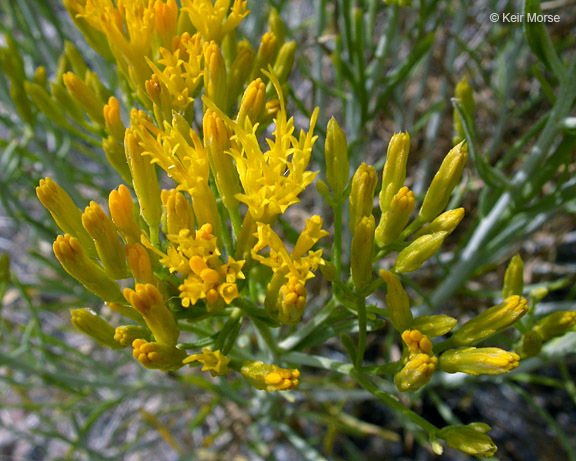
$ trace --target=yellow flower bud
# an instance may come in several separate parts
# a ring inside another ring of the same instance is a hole
[[[249,84],[245,91],[240,104],[236,121],[241,127],[245,127],[245,119],[248,118],[252,124],[259,123],[263,116],[266,103],[266,86],[260,77]]]
[[[204,87],[206,95],[212,101],[221,109],[226,113],[229,104],[227,90],[227,78],[226,67],[219,46],[213,41],[205,44],[204,49],[205,68],[204,71]]]
[[[398,238],[408,222],[411,214],[415,206],[415,197],[413,192],[406,187],[402,187],[393,198],[388,211],[382,215],[380,222],[376,231],[376,241],[379,246],[383,246],[391,244]]]
[[[345,133],[339,126],[333,116],[327,124],[327,129],[325,145],[326,180],[333,192],[337,200],[341,197],[347,185],[349,176],[349,167],[347,141]]]
[[[482,375],[497,375],[507,373],[518,367],[520,358],[518,354],[506,351],[502,349],[493,347],[480,348],[472,347],[464,347],[466,348],[451,349],[443,353],[440,357],[439,362],[439,366],[441,370],[447,373],[452,373],[461,372],[475,376]]]
[[[136,282],[141,283],[147,283],[156,284],[157,280],[152,271],[151,262],[147,251],[144,246],[138,243],[134,243],[133,245],[127,245],[125,249],[129,268]]]
[[[124,346],[114,341],[114,329],[110,324],[87,308],[83,308],[81,309],[71,309],[71,322],[76,329],[96,340],[100,344],[115,349],[121,348]]]
[[[406,167],[410,146],[410,137],[407,132],[394,134],[388,145],[386,162],[383,169],[382,188],[379,197],[379,201],[382,214],[386,213],[389,209],[393,198],[401,188],[406,178]]]
[[[82,216],[82,222],[84,227],[93,239],[98,253],[99,258],[106,271],[112,278],[117,280],[127,278],[128,274],[126,270],[126,259],[124,255],[124,249],[117,233],[114,225],[111,220],[97,203],[91,201],[89,206],[85,210]]]
[[[49,212],[57,225],[62,231],[78,239],[82,247],[90,257],[96,257],[97,253],[91,237],[82,225],[82,214],[81,210],[77,208],[71,197],[51,178],[40,179],[39,185],[36,189],[36,193],[40,201]]]
[[[161,191],[161,198],[164,209],[164,213],[166,226],[166,233],[171,234],[178,235],[181,230],[185,229],[194,230],[194,214],[190,203],[183,194],[175,189]]]
[[[414,271],[420,267],[425,262],[433,256],[437,252],[448,234],[447,232],[436,232],[436,233],[424,235],[418,238],[400,252],[397,257],[394,268],[395,271],[399,273],[405,273]]]
[[[400,392],[414,392],[418,390],[429,382],[436,368],[438,362],[438,358],[425,354],[417,354],[415,357],[408,361],[404,367],[395,376],[394,381],[397,387]]]
[[[523,272],[524,274],[524,263],[520,256],[517,253],[511,260],[507,268],[504,276],[503,291],[503,297],[507,298],[513,295],[521,296],[523,291],[524,285]]]
[[[148,341],[151,339],[151,332],[146,328],[141,326],[131,325],[125,326],[120,326],[115,329],[114,334],[114,340],[118,343],[123,346],[130,346],[137,339],[144,339]]]
[[[430,337],[437,337],[445,335],[453,329],[457,324],[457,319],[445,315],[435,315],[431,316],[422,316],[415,319],[410,327],[421,332],[421,333]]]
[[[114,302],[122,299],[120,289],[117,283],[109,277],[101,267],[86,255],[79,240],[67,234],[63,236],[58,236],[53,245],[54,254],[57,258],[66,272],[87,288],[91,292],[106,301]]]
[[[220,350],[212,351],[207,348],[203,348],[201,354],[195,354],[187,357],[183,362],[185,364],[196,362],[200,362],[203,366],[201,371],[209,371],[213,377],[227,375],[230,371],[228,366],[230,359],[222,354]]]
[[[245,361],[241,369],[241,372],[245,379],[252,384],[255,388],[269,392],[289,390],[295,389],[299,383],[300,372],[296,369],[284,369],[272,364],[264,364],[263,362]]]
[[[104,127],[105,123],[103,113],[103,103],[98,96],[92,89],[72,72],[68,72],[63,75],[63,81],[70,94],[74,99],[84,110],[93,122]]]
[[[408,348],[409,353],[408,356],[410,359],[420,354],[426,354],[432,356],[433,354],[433,345],[429,338],[417,330],[406,330],[401,334],[402,339],[405,343]]]
[[[126,242],[130,244],[140,241],[141,230],[136,222],[133,211],[133,205],[131,193],[127,187],[121,184],[117,190],[112,190],[109,196],[109,208],[111,217],[114,223],[119,230]]]
[[[220,233],[220,217],[215,196],[207,183],[203,182],[199,182],[191,192],[192,204],[198,227],[204,224],[209,224],[213,227],[214,233],[217,237]]]
[[[252,70],[255,59],[255,53],[248,40],[243,40],[237,44],[237,53],[235,58],[230,67],[228,74],[228,89],[229,99],[232,101],[236,101],[241,92],[243,86],[247,80]]]
[[[177,370],[183,366],[183,361],[186,357],[186,353],[172,345],[155,342],[149,342],[143,339],[137,339],[132,342],[133,349],[133,355],[144,367],[151,369],[158,369],[162,371],[173,371]]]
[[[352,180],[351,193],[349,201],[350,209],[350,221],[349,226],[352,233],[355,234],[356,227],[362,218],[368,216],[372,215],[374,194],[378,179],[375,169],[371,166],[362,163],[354,174]]]
[[[125,298],[144,319],[148,327],[154,335],[156,341],[163,344],[172,345],[176,345],[180,331],[173,315],[166,305],[161,294],[155,286],[151,284],[139,284],[137,283],[134,290],[126,288],[123,292]]]
[[[305,282],[296,277],[290,277],[285,285],[282,286],[279,299],[280,307],[278,314],[278,320],[285,325],[295,325],[300,322],[306,305],[307,291],[305,287]]]
[[[177,28],[179,8],[175,0],[168,0],[165,2],[162,0],[156,0],[154,7],[155,29],[164,47],[169,47],[173,38],[177,32]]]
[[[467,147],[464,141],[457,145],[447,154],[440,167],[433,179],[424,199],[420,210],[419,217],[423,222],[430,222],[440,214],[446,208],[453,190],[461,178],[467,159]]]
[[[85,124],[84,112],[80,106],[68,92],[65,87],[61,82],[50,84],[51,95],[58,104],[60,108],[64,109],[69,116],[81,125]]]
[[[413,316],[410,307],[410,301],[407,294],[404,289],[399,278],[393,273],[385,270],[381,270],[380,275],[387,285],[386,304],[388,311],[388,318],[393,327],[398,331],[403,331],[409,329],[413,320]]]
[[[112,96],[109,99],[107,104],[103,106],[103,114],[105,122],[105,127],[109,134],[115,138],[118,142],[123,142],[126,128],[120,117],[120,107],[118,99]]]
[[[241,192],[238,175],[231,155],[224,152],[230,148],[229,138],[229,134],[223,120],[212,110],[208,109],[205,113],[203,121],[204,139],[204,143],[205,149],[219,193],[226,208],[231,211],[238,209],[239,203],[235,196]]]
[[[140,139],[136,132],[131,128],[126,130],[124,145],[125,143],[126,156],[131,173],[134,189],[139,202],[142,216],[150,228],[151,233],[158,229],[160,225],[162,209],[161,210],[160,189],[156,173],[155,165],[151,163],[150,157],[143,155],[143,148],[139,145]]]
[[[439,232],[447,232],[448,234],[452,233],[464,217],[465,213],[464,208],[457,208],[459,209],[450,210],[441,214],[429,224],[425,226],[416,233],[413,238],[417,238],[424,235]]]
[[[370,215],[362,217],[356,228],[356,231],[353,237],[351,247],[351,274],[357,292],[362,293],[368,286],[372,280],[372,264],[374,241],[374,232],[375,224],[374,217]]]
[[[262,69],[267,70],[268,66],[272,66],[276,58],[278,50],[278,39],[272,32],[266,32],[261,39],[259,48],[253,65],[253,69],[250,77],[250,81],[260,78],[267,79],[262,73]]]
[[[490,426],[482,423],[473,423],[466,426],[449,426],[441,430],[437,434],[438,438],[444,439],[450,447],[461,451],[468,454],[488,458],[494,456],[497,450],[497,447],[490,437],[486,433],[490,430]]]
[[[538,332],[541,337],[543,342],[546,342],[554,337],[562,335],[575,326],[576,326],[576,311],[557,311],[539,320],[532,330]]]
[[[125,151],[123,144],[111,136],[102,139],[102,146],[108,161],[118,173],[124,181],[131,184],[132,180],[130,170],[127,161]]]
[[[325,280],[329,282],[335,282],[333,281],[339,280],[339,275],[334,264],[330,262],[325,262],[324,264],[320,266],[320,270]]]
[[[287,81],[293,66],[295,58],[296,42],[290,41],[283,44],[280,49],[273,68],[273,72],[276,77],[281,84],[283,84]]]
[[[469,345],[487,338],[498,332],[511,326],[520,318],[527,313],[529,307],[526,300],[517,296],[511,296],[498,305],[492,307],[473,318],[462,326],[451,338],[456,345],[463,346]]]
[[[456,85],[455,92],[455,98],[459,99],[466,114],[471,118],[474,112],[475,106],[473,91],[467,79],[464,76],[461,81]],[[466,137],[462,121],[456,109],[454,109],[453,114],[455,135],[453,141],[455,143],[462,141]]]

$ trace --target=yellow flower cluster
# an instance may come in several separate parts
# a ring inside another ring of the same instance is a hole
[[[57,238],[53,250],[66,271],[118,313],[137,323],[113,328],[102,319],[79,311],[73,316],[74,325],[103,344],[123,347],[132,344],[135,358],[146,367],[174,371],[185,363],[200,364],[214,375],[225,374],[230,359],[220,350],[203,349],[202,353],[189,355],[177,346],[180,333],[179,312],[195,309],[210,315],[232,306],[243,294],[244,267],[264,266],[269,278],[269,293],[275,292],[278,313],[268,310],[274,320],[290,325],[300,322],[306,302],[306,282],[323,263],[321,250],[311,249],[325,235],[319,215],[311,218],[290,252],[272,227],[278,217],[299,200],[298,195],[314,180],[316,173],[307,170],[313,146],[318,109],[313,112],[308,129],[296,135],[293,119],[286,115],[285,84],[294,60],[295,43],[287,41],[284,27],[276,11],[271,12],[269,28],[256,51],[247,40],[239,40],[236,28],[248,13],[246,1],[176,0],[63,0],[68,11],[93,48],[115,64],[142,109],[123,107],[125,101],[114,96],[89,69],[75,48],[68,44],[64,63],[73,64],[58,74],[52,92],[62,83],[67,93],[42,94],[43,99],[68,98],[60,122],[69,124],[69,116],[86,130],[108,133],[102,143],[108,159],[127,184],[109,193],[109,215],[94,201],[81,213],[70,196],[50,178],[41,181],[36,192],[65,235]],[[298,384],[295,370],[288,377],[283,371],[270,374],[267,390],[290,390]],[[273,139],[266,139],[267,149],[261,147],[259,137],[265,126],[274,121]],[[172,189],[160,190],[161,170],[175,183]],[[197,120],[196,100],[203,99],[202,120]],[[121,120],[124,111],[130,115],[128,125]],[[125,288],[128,278],[133,279],[133,288]]]

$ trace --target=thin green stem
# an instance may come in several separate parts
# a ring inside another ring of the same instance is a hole
[[[366,346],[367,334],[367,323],[366,306],[366,302],[364,297],[359,297],[357,302],[358,316],[359,331],[357,352],[355,365],[358,370],[362,367]]]
[[[336,269],[339,278],[341,273],[342,263],[342,236],[343,202],[339,199],[334,206],[334,241],[332,251],[332,261]]]

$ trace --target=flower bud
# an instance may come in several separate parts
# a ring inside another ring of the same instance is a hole
[[[245,379],[252,384],[255,388],[269,392],[289,390],[295,389],[299,383],[300,372],[296,369],[284,369],[271,364],[264,364],[263,362],[245,361],[241,369],[241,372]]]
[[[349,226],[352,233],[355,234],[356,227],[362,218],[372,215],[374,194],[377,183],[377,174],[373,167],[362,163],[356,171],[352,179],[351,193],[349,201],[350,203],[350,221]]]
[[[204,50],[205,67],[204,70],[204,87],[206,95],[212,101],[221,109],[226,113],[228,106],[227,79],[226,68],[222,54],[216,42],[205,43]]]
[[[422,354],[433,355],[433,345],[429,338],[417,330],[407,330],[402,333],[401,337],[408,349],[409,353],[408,357],[411,359],[417,355]]]
[[[72,128],[66,119],[66,115],[62,108],[58,104],[48,93],[45,88],[37,84],[26,81],[25,80],[24,85],[25,92],[32,101],[38,110],[42,112],[49,119],[59,125],[66,128]]]
[[[247,39],[237,43],[237,53],[235,58],[230,67],[228,74],[228,89],[229,99],[232,101],[236,101],[241,92],[243,86],[247,80],[252,70],[255,59],[255,53]]]
[[[279,44],[283,44],[285,40],[286,36],[286,27],[279,14],[276,8],[272,7],[269,14],[268,19],[268,27],[270,32],[274,34],[277,38]]]
[[[118,99],[112,96],[109,99],[107,104],[103,106],[103,114],[105,122],[105,127],[109,134],[115,138],[118,142],[123,142],[126,128],[120,117],[120,107]]]
[[[162,371],[173,371],[177,370],[183,366],[183,361],[187,356],[185,352],[172,345],[155,342],[149,342],[143,339],[137,339],[132,343],[133,349],[133,355],[144,367],[151,369],[158,369]]]
[[[123,346],[114,341],[114,329],[110,324],[87,308],[83,308],[81,309],[71,309],[71,322],[76,329],[96,340],[100,344],[115,349],[123,348]]]
[[[412,323],[411,328],[419,331],[424,335],[431,337],[437,337],[445,335],[453,329],[457,324],[457,319],[445,315],[434,315],[430,316],[422,316],[415,319]]]
[[[245,119],[248,118],[252,125],[261,121],[264,113],[266,102],[266,86],[262,80],[259,78],[249,84],[245,91],[240,104],[236,121],[241,127],[245,127]]]
[[[68,72],[63,75],[63,81],[70,94],[74,99],[84,110],[93,122],[101,126],[105,126],[105,122],[103,114],[103,103],[98,96],[92,89],[72,72]]]
[[[537,331],[531,330],[526,333],[522,338],[521,350],[523,358],[526,357],[531,357],[535,356],[539,354],[542,348],[543,342],[541,335]]]
[[[278,320],[285,325],[297,325],[301,320],[306,305],[307,291],[305,287],[305,282],[296,277],[290,277],[287,283],[282,286],[279,295],[280,308],[278,314]]]
[[[464,76],[461,81],[456,85],[455,92],[455,96],[461,103],[466,114],[471,118],[473,115],[475,107],[474,95],[471,87],[467,79]],[[466,138],[463,123],[457,110],[454,108],[453,115],[455,136],[453,140],[454,143],[458,143]]]
[[[393,198],[388,211],[382,215],[380,222],[376,231],[376,241],[379,246],[383,246],[391,244],[398,238],[408,222],[411,214],[415,206],[415,197],[413,192],[406,187],[402,187]]]
[[[130,169],[127,162],[125,151],[123,144],[111,136],[102,139],[102,146],[108,161],[114,168],[116,170],[123,180],[130,184],[132,180]]]
[[[283,44],[280,49],[273,68],[273,72],[276,77],[281,84],[283,84],[287,81],[293,66],[295,58],[296,44],[294,41],[290,41]]]
[[[48,81],[46,68],[44,66],[40,66],[36,68],[36,69],[33,76],[32,81],[34,83],[45,89],[47,88],[47,85]]]
[[[115,329],[114,334],[114,340],[118,343],[123,346],[130,346],[137,339],[144,339],[148,341],[151,340],[151,334],[150,330],[142,326],[130,325],[125,326],[120,326]]]
[[[114,302],[123,299],[118,284],[108,276],[101,266],[88,257],[84,251],[79,240],[67,234],[63,236],[58,236],[53,245],[54,254],[57,258],[66,272],[87,288],[90,291],[105,301]]]
[[[164,302],[162,296],[156,287],[151,284],[139,284],[137,283],[134,290],[126,288],[123,292],[125,298],[144,319],[148,327],[154,335],[156,341],[160,343],[174,346],[177,342],[180,333],[175,318]]]
[[[75,74],[79,76],[81,79],[85,79],[87,71],[90,71],[80,52],[74,45],[71,41],[66,40],[64,44],[64,53]]]
[[[383,169],[382,188],[379,197],[379,201],[382,214],[386,213],[389,209],[393,198],[401,188],[405,180],[406,174],[406,167],[410,146],[410,137],[407,132],[394,134],[389,143],[387,153],[386,162]]]
[[[436,233],[437,232],[447,232],[448,234],[452,233],[464,217],[465,213],[464,208],[457,208],[459,209],[450,210],[441,214],[430,223],[418,231],[413,238],[417,238],[423,235]]]
[[[128,265],[133,276],[136,282],[146,284],[146,283],[155,284],[158,282],[152,271],[151,262],[147,250],[139,242],[125,247]]]
[[[50,88],[52,97],[58,104],[60,108],[64,109],[69,116],[80,125],[85,125],[85,119],[83,110],[80,106],[69,93],[61,82],[56,83],[50,83]]]
[[[301,258],[322,238],[329,235],[329,233],[322,229],[323,221],[321,217],[317,215],[313,215],[310,219],[306,219],[305,229],[301,232],[291,253],[291,258],[294,260]]]
[[[415,271],[417,269],[437,252],[448,234],[447,232],[436,232],[436,233],[424,235],[415,240],[398,254],[395,264],[394,269],[397,273],[403,273]]]
[[[168,234],[178,235],[181,230],[185,229],[194,230],[194,215],[192,207],[184,195],[174,188],[170,190],[162,190],[161,195],[161,199],[164,209],[165,229],[165,233]]]
[[[99,258],[105,270],[112,278],[117,280],[127,278],[128,274],[126,270],[126,260],[123,247],[113,223],[96,202],[91,201],[89,206],[85,210],[82,216],[82,221],[83,225],[94,241]]]
[[[557,311],[539,320],[532,330],[538,332],[541,337],[543,342],[546,342],[554,337],[562,335],[575,326],[576,326],[576,311]]]
[[[346,136],[343,130],[339,126],[333,116],[327,124],[327,129],[325,145],[326,180],[333,192],[337,201],[341,197],[347,185],[349,176],[349,166],[347,144]]]
[[[507,373],[518,367],[520,358],[518,354],[512,353],[499,348],[491,347],[482,348],[470,347],[451,349],[445,352],[440,356],[439,363],[439,368],[446,373],[452,373],[461,372],[475,376],[482,375],[497,375]]]
[[[387,285],[386,302],[389,321],[396,330],[401,332],[410,328],[413,320],[413,316],[410,307],[410,302],[408,296],[403,287],[399,278],[393,273],[385,270],[381,270],[380,275]]]
[[[134,190],[138,199],[142,216],[146,222],[150,227],[151,232],[155,229],[159,228],[162,213],[160,195],[160,188],[157,177],[155,165],[151,163],[150,157],[143,155],[143,149],[139,144],[141,139],[132,128],[126,129],[124,142],[127,160],[130,168]]]
[[[526,300],[517,296],[511,296],[498,305],[492,307],[473,318],[463,325],[451,338],[456,345],[463,346],[469,345],[487,338],[498,332],[507,328],[514,324],[517,320],[527,313],[528,309],[528,305]]]
[[[157,0],[154,6],[155,29],[164,47],[169,47],[173,38],[177,32],[177,28],[179,7],[175,0],[167,0],[166,2]]]
[[[229,135],[223,120],[214,112],[209,109],[205,112],[203,121],[204,139],[205,148],[217,187],[225,207],[229,210],[238,209],[239,203],[235,196],[241,192],[238,175],[231,156],[225,152],[230,147],[229,140]]]
[[[490,426],[482,423],[473,423],[466,426],[449,426],[441,430],[437,434],[438,437],[446,441],[449,446],[468,454],[483,457],[493,457],[497,450],[497,447],[490,437],[486,433],[490,430]]]
[[[356,228],[356,231],[352,238],[351,251],[351,274],[357,292],[362,293],[369,285],[372,279],[372,264],[374,241],[374,230],[375,224],[374,217],[370,215],[362,217]]]
[[[142,231],[136,222],[133,211],[133,205],[131,193],[127,187],[121,184],[117,190],[112,190],[109,196],[109,207],[111,218],[127,243],[131,244],[136,242],[140,242],[140,236]]]
[[[40,179],[39,185],[36,189],[36,193],[40,201],[49,212],[57,225],[62,231],[78,239],[83,249],[87,252],[90,257],[96,257],[96,250],[91,237],[82,225],[82,214],[81,210],[77,208],[71,197],[51,178]]]
[[[524,285],[523,273],[524,271],[524,263],[520,256],[517,253],[511,260],[507,268],[504,276],[503,291],[503,297],[506,298],[515,295],[521,296],[523,291]]]
[[[222,354],[220,350],[214,351],[214,352],[207,348],[203,348],[201,354],[195,354],[187,357],[183,362],[185,364],[193,364],[194,361],[203,364],[202,371],[209,371],[213,377],[227,375],[230,371],[228,366],[230,359]]]
[[[461,143],[452,148],[443,161],[438,171],[434,177],[424,199],[420,210],[419,217],[423,222],[430,222],[440,214],[446,208],[453,190],[461,178],[467,159],[467,146],[463,140]]]
[[[400,392],[415,392],[428,383],[432,376],[436,368],[438,362],[438,358],[425,354],[418,354],[410,360],[406,364],[395,376],[394,381],[397,387]]]
[[[260,43],[259,48],[254,61],[253,68],[250,78],[250,81],[260,78],[267,79],[262,72],[262,69],[267,70],[269,66],[273,66],[278,50],[278,39],[272,32],[266,32],[262,37]]]

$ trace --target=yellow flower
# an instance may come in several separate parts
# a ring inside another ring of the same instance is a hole
[[[211,0],[182,0],[183,10],[187,12],[192,23],[195,29],[199,31],[205,41],[209,41],[213,40],[220,43],[226,34],[234,30],[249,13],[246,7],[248,1],[240,0],[235,0],[230,8],[230,0],[216,0],[213,4]]]
[[[128,188],[124,185],[120,185],[117,190],[112,190],[109,196],[109,207],[111,218],[126,242],[130,244],[140,242],[140,236],[142,231],[136,222],[133,211],[133,203],[131,194]]]
[[[416,330],[407,330],[402,333],[401,337],[407,346],[409,351],[409,356],[412,357],[421,354],[433,355],[433,346],[431,342],[427,336],[423,335],[420,331]]]
[[[396,374],[394,380],[397,387],[400,392],[415,392],[423,386],[428,383],[434,372],[438,363],[438,359],[425,353],[418,353],[408,361],[401,371]]]
[[[449,373],[461,372],[475,376],[480,375],[495,375],[507,373],[519,366],[519,355],[494,347],[481,348],[469,347],[464,348],[451,349],[443,353],[440,357],[439,366],[442,371]]]
[[[389,271],[381,270],[380,275],[387,285],[386,302],[386,306],[388,310],[388,317],[391,324],[397,331],[404,331],[409,328],[413,321],[413,316],[410,307],[410,301],[406,292],[403,287],[401,282],[397,275]]]
[[[151,369],[158,369],[164,371],[173,371],[177,370],[183,366],[183,361],[186,357],[186,353],[172,345],[155,342],[149,342],[144,339],[137,339],[132,342],[133,350],[133,355],[144,367]]]
[[[277,215],[286,212],[287,208],[299,201],[298,196],[313,180],[317,173],[306,171],[316,137],[312,134],[318,115],[318,109],[313,111],[308,132],[301,131],[298,139],[294,135],[294,122],[292,117],[288,121],[281,88],[276,78],[270,75],[280,99],[280,107],[275,120],[274,140],[267,139],[269,150],[262,153],[256,134],[257,127],[248,123],[241,125],[231,120],[209,100],[205,99],[206,104],[222,119],[235,134],[232,140],[236,142],[229,152],[236,162],[237,170],[244,193],[237,194],[236,198],[248,206],[249,212],[254,220],[261,223],[271,223]]]
[[[230,361],[230,359],[222,354],[220,350],[216,351],[212,351],[207,348],[203,348],[201,354],[195,354],[187,357],[183,362],[185,364],[196,362],[200,362],[203,366],[201,371],[210,371],[212,376],[221,376],[229,373],[228,365]]]
[[[142,326],[130,325],[120,326],[115,329],[114,336],[114,340],[123,346],[128,346],[132,344],[136,339],[141,339],[150,340],[151,335],[150,330]]]
[[[271,364],[264,364],[263,362],[245,361],[241,369],[242,375],[255,387],[260,390],[264,390],[270,392],[296,389],[299,383],[300,372],[296,369],[284,369]]]

